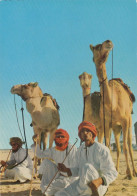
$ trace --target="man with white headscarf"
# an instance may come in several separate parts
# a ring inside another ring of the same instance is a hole
[[[14,184],[15,183],[24,183],[31,180],[32,173],[33,167],[32,161],[26,150],[22,148],[22,144],[23,144],[22,140],[18,137],[13,137],[11,138],[10,139],[10,144],[12,148],[12,152],[10,158],[10,160],[6,162],[2,160],[1,162],[2,166],[6,167],[5,176],[6,178],[10,178],[15,180]]]
[[[79,132],[78,134],[81,140],[85,142],[81,145],[78,150],[75,158],[76,160],[76,166],[74,167],[68,168],[64,165],[60,163],[58,165],[59,170],[65,172],[70,176],[79,176],[79,179],[76,180],[67,187],[57,192],[55,196],[88,196],[94,195],[92,196],[103,196],[106,192],[109,185],[111,183],[115,180],[118,174],[115,168],[109,149],[105,146],[95,141],[95,138],[97,135],[96,127],[91,123],[86,121],[83,121],[79,126],[78,128]]]

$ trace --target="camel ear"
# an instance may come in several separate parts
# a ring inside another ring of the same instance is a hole
[[[36,83],[33,83],[33,87],[36,87],[38,84],[38,82],[34,82]]]
[[[83,76],[81,75],[83,74],[79,75],[79,79]]]
[[[93,45],[90,44],[90,48],[93,53],[94,48]]]
[[[89,78],[92,79],[94,77],[91,75],[89,75]]]

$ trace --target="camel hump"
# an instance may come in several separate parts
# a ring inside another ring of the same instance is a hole
[[[130,87],[126,84],[125,84],[121,78],[114,78],[111,80],[110,81],[114,80],[121,84],[125,89],[128,93],[132,102],[135,102],[135,97],[131,90],[130,91]]]
[[[46,93],[44,93],[42,99],[41,98],[41,102],[43,98],[47,96],[49,96],[51,99],[53,103],[57,110],[59,110],[60,107],[57,102],[56,99],[53,98],[50,94]]]
[[[95,92],[91,94],[91,97],[92,109],[94,117],[98,117],[99,119],[100,108],[100,104],[101,96],[100,92]]]

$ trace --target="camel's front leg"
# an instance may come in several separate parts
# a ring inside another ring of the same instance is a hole
[[[114,126],[113,130],[115,138],[116,145],[117,147],[117,161],[116,168],[119,173],[119,162],[120,154],[121,150],[120,145],[119,139],[120,141],[121,127],[119,126],[115,127]]]
[[[109,125],[110,124],[105,121],[105,127],[104,125],[104,121],[103,124],[103,129],[105,141],[105,145],[109,148],[110,148],[110,141],[111,131]]]
[[[42,132],[44,133],[43,136],[43,140],[42,138],[43,142],[43,149],[44,151],[47,147],[48,135],[50,134],[46,131]]]
[[[41,129],[36,128],[38,127],[33,127],[34,133],[35,135],[36,133],[39,137],[39,139],[37,145],[41,146],[40,142],[41,144]],[[38,168],[37,170],[38,159],[39,160],[36,155],[35,153],[34,155],[34,163],[35,173],[34,178],[37,178],[37,172]],[[36,148],[36,146],[34,147]],[[35,150],[36,150],[37,149],[35,149]]]
[[[49,148],[51,148],[53,144],[54,138],[55,133],[56,129],[53,129],[50,133],[49,144]]]
[[[97,130],[98,131],[97,138],[98,136],[98,141],[99,143],[103,143],[104,136],[104,132],[103,127],[100,126]]]

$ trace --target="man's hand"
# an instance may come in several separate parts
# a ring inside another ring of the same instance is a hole
[[[37,134],[35,134],[32,138],[35,144],[37,142],[38,144],[39,140],[39,135]]]
[[[97,190],[99,186],[103,184],[103,182],[102,178],[98,178],[98,179],[91,181],[88,185],[91,189],[93,193],[93,195],[98,195],[98,194]]]
[[[64,165],[65,164],[59,163],[58,164],[58,170],[62,172],[65,172],[69,175],[67,176],[72,176],[71,170]]]
[[[2,160],[1,163],[2,166],[6,166],[6,162]]]

